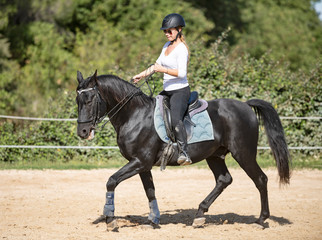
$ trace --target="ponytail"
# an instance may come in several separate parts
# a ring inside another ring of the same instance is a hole
[[[185,40],[183,33],[181,31],[180,37],[179,37],[182,42],[183,42],[186,47],[188,51],[188,61],[189,63],[190,55],[190,51],[188,46]]]

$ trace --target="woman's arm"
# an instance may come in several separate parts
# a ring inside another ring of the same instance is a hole
[[[143,78],[151,74],[155,71],[154,69],[154,65],[151,66],[145,70],[138,74],[134,76],[133,76],[132,80],[133,78],[134,83],[137,83],[138,82]]]
[[[155,63],[155,64],[138,74],[133,77],[134,84],[140,81],[143,78],[149,75],[154,72],[166,73],[167,74],[177,77],[178,75],[178,71],[177,69],[173,69],[167,68],[162,66],[157,63]]]
[[[154,67],[154,71],[156,72],[165,73],[169,75],[171,75],[177,77],[178,77],[178,71],[177,69],[173,69],[167,68],[162,66],[157,63],[155,63]]]

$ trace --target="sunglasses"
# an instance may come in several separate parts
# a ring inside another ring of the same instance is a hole
[[[171,35],[172,35],[172,31],[169,29],[167,29],[162,31],[166,34],[167,33]]]

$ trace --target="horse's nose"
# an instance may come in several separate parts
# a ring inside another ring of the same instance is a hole
[[[78,136],[82,138],[86,138],[88,136],[89,130],[88,132],[87,128],[83,127],[84,128],[78,128]]]

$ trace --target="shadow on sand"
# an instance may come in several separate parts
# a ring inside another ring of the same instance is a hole
[[[197,211],[196,209],[176,209],[178,210],[165,211],[161,212],[160,225],[175,224],[183,224],[187,226],[191,226],[193,222],[195,215]],[[252,224],[258,219],[253,215],[241,215],[233,213],[225,213],[227,214],[209,215],[205,215],[206,221],[204,226],[211,225],[234,224],[234,223],[245,224]],[[124,220],[129,223],[121,227],[130,227],[147,224],[147,216],[131,215],[125,216],[118,216],[117,219]],[[288,225],[293,223],[289,220],[282,217],[270,216],[270,220],[276,222],[280,225]],[[101,216],[91,223],[96,224],[101,222],[105,222],[105,216]],[[270,227],[266,221],[265,228]]]

